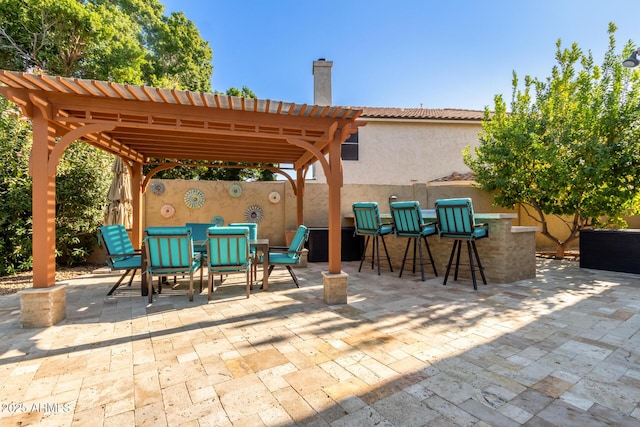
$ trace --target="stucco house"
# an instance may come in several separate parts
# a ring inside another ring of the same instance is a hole
[[[456,173],[466,174],[470,169],[463,163],[462,150],[467,146],[479,146],[478,134],[481,130],[481,121],[485,112],[477,110],[409,108],[356,107],[364,111],[357,121],[367,122],[341,146],[344,172],[344,184],[371,184],[410,185],[414,183],[426,183]],[[332,62],[321,59],[313,62],[314,86],[314,105],[331,105],[331,74]],[[312,172],[315,181],[321,183],[326,182],[322,169],[316,166]]]

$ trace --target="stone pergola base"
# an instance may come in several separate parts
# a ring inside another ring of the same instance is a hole
[[[66,284],[58,284],[51,287],[45,288],[32,288],[20,291],[21,309],[20,317],[23,328],[39,328],[52,326],[66,318]]]
[[[322,272],[323,278],[324,297],[323,298],[325,303],[330,304],[347,304],[347,289],[348,275],[344,272],[337,274],[332,274],[328,272]]]

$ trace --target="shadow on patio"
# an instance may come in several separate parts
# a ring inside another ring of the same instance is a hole
[[[191,422],[203,425],[329,425],[334,426],[405,425],[637,425],[640,421],[640,352],[640,281],[636,275],[579,269],[575,263],[539,260],[537,278],[516,283],[481,286],[475,293],[466,279],[443,286],[440,277],[421,282],[418,275],[384,272],[381,277],[366,269],[357,274],[358,262],[342,264],[349,276],[349,305],[327,306],[322,300],[321,272],[327,264],[315,263],[297,271],[302,287],[297,289],[285,271],[274,270],[268,293],[255,288],[250,299],[244,299],[242,286],[222,286],[208,305],[205,291],[189,303],[183,283],[177,290],[164,291],[150,308],[139,294],[139,281],[131,288],[122,288],[112,297],[104,296],[115,276],[92,275],[68,282],[66,321],[49,329],[23,330],[19,327],[19,297],[0,297],[0,379],[4,396],[9,396],[15,413],[4,409],[0,416],[10,423],[46,422],[62,426],[104,420],[105,425],[179,425]],[[48,411],[34,404],[49,404]]]

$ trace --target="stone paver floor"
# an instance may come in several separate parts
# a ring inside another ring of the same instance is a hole
[[[418,274],[384,272],[380,277],[367,267],[359,274],[357,261],[342,264],[349,277],[349,304],[329,306],[322,301],[322,275],[326,263],[310,263],[306,269],[297,269],[302,288],[296,289],[285,270],[273,272],[268,293],[256,288],[246,300],[241,276],[231,276],[207,304],[206,291],[189,303],[183,280],[175,290],[165,289],[150,307],[139,293],[139,281],[108,298],[105,294],[118,275],[95,274],[67,282],[67,320],[47,329],[20,329],[18,295],[0,297],[0,425],[83,426],[405,426],[579,426],[640,425],[640,275],[580,269],[575,262],[539,260],[537,278],[508,284],[489,284],[474,292],[468,280],[452,281],[444,288],[441,277],[420,282]]]

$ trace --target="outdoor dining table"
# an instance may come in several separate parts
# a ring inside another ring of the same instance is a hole
[[[254,239],[249,242],[251,247],[255,248],[257,253],[257,251],[262,252],[263,256],[263,273],[262,290],[268,290],[268,281],[269,273],[268,275],[269,261],[269,239]]]

